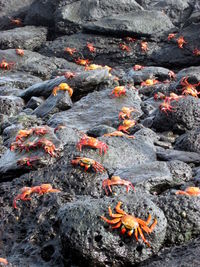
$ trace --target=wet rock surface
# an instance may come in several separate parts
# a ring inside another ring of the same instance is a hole
[[[140,0],[75,0],[32,0],[4,1],[0,0],[0,263],[3,257],[8,260],[8,266],[39,266],[43,267],[122,266],[149,267],[156,266],[199,266],[200,208],[200,149],[199,145],[200,113],[200,73],[199,18],[200,6],[197,0],[160,1]]]

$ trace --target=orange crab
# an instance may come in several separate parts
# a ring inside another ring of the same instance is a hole
[[[173,100],[177,101],[181,99],[182,98],[184,97],[182,96],[180,96],[172,92],[171,92],[169,97],[165,97],[168,98],[168,101],[172,101]]]
[[[139,218],[137,218],[132,215],[127,214],[126,212],[121,209],[122,202],[119,201],[115,208],[115,209],[117,213],[113,214],[110,205],[108,209],[109,212],[109,216],[113,219],[107,219],[106,217],[102,216],[100,217],[109,224],[113,225],[115,225],[111,227],[114,229],[122,227],[121,228],[121,233],[125,235],[126,230],[128,230],[127,234],[129,235],[127,236],[132,236],[134,230],[135,237],[138,242],[138,231],[142,239],[147,245],[149,247],[151,246],[144,236],[142,230],[146,232],[148,234],[152,233],[157,223],[157,218],[156,220],[155,218],[153,223],[149,228],[148,224],[149,226],[151,219],[151,215],[149,214],[147,221],[145,221]]]
[[[15,18],[10,18],[11,25],[12,24],[18,26],[22,26],[22,20],[19,18],[13,19]]]
[[[45,152],[49,154],[50,156],[55,157],[57,156],[56,151],[55,153],[56,149],[56,148],[54,144],[49,140],[44,138],[39,140],[38,140],[36,144],[36,146],[38,146],[44,148]]]
[[[126,137],[130,139],[134,139],[136,137],[134,136],[130,136],[126,134],[122,133],[124,132],[118,131],[113,131],[115,132],[108,133],[103,135],[103,136],[108,137],[122,137],[122,136]]]
[[[88,146],[90,147],[99,149],[100,154],[101,156],[104,151],[104,155],[106,153],[108,148],[107,144],[106,144],[103,142],[102,142],[95,138],[87,136],[85,133],[79,142],[78,142],[76,147],[78,147],[76,148],[80,150],[78,151],[82,151],[82,146]]]
[[[151,86],[155,84],[158,84],[160,82],[158,80],[154,79],[148,79],[146,80],[142,82],[141,81],[141,86]]]
[[[67,72],[65,73],[64,74],[65,78],[67,79],[71,79],[75,77],[77,75],[75,73],[71,72]]]
[[[19,48],[15,50],[17,55],[22,56],[24,56],[24,50],[23,49],[19,49]]]
[[[89,51],[92,53],[96,52],[96,49],[92,43],[87,43],[87,45],[86,45]]]
[[[148,43],[145,41],[141,41],[140,45],[142,52],[147,52],[149,50],[148,47]]]
[[[34,193],[41,195],[49,193],[56,193],[61,192],[61,191],[57,189],[53,189],[51,184],[41,184],[40,186],[28,187],[23,187],[20,191],[22,192],[16,196],[13,201],[13,206],[15,209],[19,209],[17,207],[17,201],[19,200],[26,201],[31,200],[31,198],[27,196],[29,196]]]
[[[17,161],[17,165],[23,166],[26,165],[29,167],[31,167],[34,165],[31,165],[39,160],[39,157],[35,156],[33,157],[27,157],[20,159]]]
[[[119,119],[125,120],[123,119],[129,119],[131,117],[131,113],[134,111],[136,111],[136,109],[127,107],[122,107],[121,111],[119,113]]]
[[[167,98],[167,101],[165,101],[161,104],[159,106],[160,111],[166,113],[167,116],[168,114],[168,110],[170,112],[174,112],[175,111],[173,106],[170,105],[170,102]]]
[[[118,86],[116,87],[112,90],[112,91],[110,95],[112,95],[110,96],[114,95],[114,97],[119,97],[123,95],[126,95],[126,90],[125,86]]]
[[[90,65],[85,67],[85,70],[89,70],[104,69],[108,69],[109,73],[112,69],[112,68],[106,65],[105,66],[94,64],[90,64]]]
[[[131,120],[125,119],[124,121],[123,119],[122,126],[121,124],[118,128],[118,131],[122,131],[128,134],[129,134],[128,130],[134,126],[136,125],[136,121],[135,120]]]
[[[103,179],[102,186],[108,196],[108,192],[106,188],[107,186],[110,192],[111,194],[112,192],[111,186],[114,185],[125,185],[126,187],[127,194],[128,193],[131,186],[135,191],[135,189],[131,182],[120,178],[119,176],[112,176],[111,179],[108,178],[104,180]]]
[[[73,48],[67,47],[63,50],[66,52],[70,55],[72,56],[73,54],[77,52],[76,48]]]
[[[44,135],[48,133],[49,132],[47,128],[42,126],[41,127],[37,127],[33,128],[33,130],[34,134],[39,135]]]
[[[200,56],[200,50],[196,48],[193,50],[193,55],[198,56]]]
[[[32,129],[23,130],[19,130],[16,137],[16,141],[20,140],[20,141],[24,140],[22,139],[25,138],[31,135],[32,133],[33,135],[33,129],[31,128]]]
[[[62,90],[63,91],[67,91],[68,92],[70,97],[71,97],[73,93],[73,89],[66,83],[63,83],[59,84],[59,86],[54,87],[52,93],[55,97],[57,95],[57,91]]]
[[[129,52],[131,51],[131,48],[125,44],[121,43],[122,44],[119,44],[120,49],[124,51]]]
[[[136,71],[144,69],[144,66],[139,65],[135,65],[133,68],[134,71]]]
[[[200,86],[200,82],[197,84],[190,84],[188,81],[188,77],[183,77],[180,84],[183,86],[182,91],[183,89],[182,94],[185,95],[190,95],[194,97],[198,97],[198,94],[200,94],[200,91],[199,93],[196,89],[197,86]]]
[[[75,159],[71,160],[71,164],[74,165],[72,166],[79,165],[85,168],[85,173],[91,166],[97,174],[97,172],[101,172],[101,173],[105,171],[104,167],[101,164],[94,160],[90,158],[82,157],[76,157]]]
[[[188,43],[185,41],[183,36],[181,36],[177,39],[178,47],[181,49],[183,49],[183,45]]]
[[[198,187],[188,187],[184,190],[186,191],[178,190],[175,194],[177,195],[182,194],[180,195],[195,196],[199,196],[200,194],[200,188]]]
[[[168,38],[167,38],[169,42],[171,39],[174,39],[176,35],[175,33],[169,33],[168,36]]]
[[[88,66],[86,65],[90,64],[90,60],[89,59],[85,59],[77,58],[79,59],[75,59],[75,63],[77,63],[79,65]]]
[[[10,70],[13,65],[15,65],[15,63],[13,62],[8,63],[7,61],[3,59],[0,63],[0,68],[7,70]]]
[[[0,264],[2,264],[7,265],[8,263],[7,259],[3,258],[0,258]]]

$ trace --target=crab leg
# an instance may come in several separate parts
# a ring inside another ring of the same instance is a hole
[[[135,236],[137,242],[138,240],[138,229],[136,227],[135,232]]]
[[[140,227],[138,227],[138,230],[140,235],[142,239],[147,245],[149,248],[150,246],[150,245],[147,240],[146,240]]]
[[[119,201],[116,207],[115,208],[116,212],[117,212],[123,215],[126,215],[126,212],[121,209],[120,208],[120,207],[122,203],[122,202]]]
[[[100,217],[105,221],[110,224],[115,224],[120,222],[121,218],[117,218],[110,220],[103,216]]]
[[[108,208],[109,214],[109,216],[112,218],[121,218],[122,216],[122,214],[113,214],[111,208],[111,207]]]
[[[121,221],[119,222],[114,226],[112,226],[112,229],[115,229],[120,227],[122,223]]]

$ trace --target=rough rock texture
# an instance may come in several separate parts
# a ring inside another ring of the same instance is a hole
[[[56,0],[0,0],[0,259],[7,258],[8,266],[75,267],[91,266],[102,267],[124,266],[143,267],[187,267],[199,266],[200,223],[199,225],[200,197],[191,195],[176,195],[177,190],[186,191],[188,187],[200,187],[200,159],[199,140],[200,118],[200,5],[198,0]],[[102,220],[101,216],[118,221],[112,213],[118,213],[126,233],[121,234],[121,224],[112,225]],[[135,217],[147,221],[148,227],[157,219],[150,234],[140,219],[136,221]],[[55,93],[55,87],[66,89],[60,83],[66,83],[74,92],[59,90]],[[119,200],[123,210],[132,217],[120,214],[120,210],[114,210]],[[24,56],[17,55],[16,48],[24,48]],[[145,244],[144,237],[150,243],[150,247]],[[47,190],[50,186],[57,191]],[[141,228],[144,236],[142,240]]]

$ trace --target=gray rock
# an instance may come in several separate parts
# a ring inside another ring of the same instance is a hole
[[[138,112],[132,113],[134,117],[134,113],[137,118],[141,113],[140,106],[140,99],[137,92],[132,90],[128,89],[126,95],[119,98],[110,97],[111,92],[115,88],[111,88],[96,92],[90,93],[85,97],[75,103],[72,108],[68,111],[61,112],[56,114],[49,120],[49,124],[56,126],[60,124],[66,124],[70,126],[70,127],[74,127],[80,130],[87,130],[93,127],[104,124],[110,126],[115,127],[119,124],[118,120],[118,116],[119,112],[123,106],[132,107],[137,108]]]
[[[32,50],[37,49],[43,44],[46,42],[47,33],[47,29],[43,27],[26,26],[24,27],[16,28],[9,30],[0,32],[0,49],[7,49],[11,48],[15,49],[16,48],[20,48],[28,50]]]
[[[83,197],[72,203],[68,203],[61,208],[58,213],[61,229],[61,238],[64,255],[70,255],[75,264],[81,265],[83,264],[88,266],[103,265],[111,266],[113,263],[117,266],[134,264],[143,261],[159,250],[163,242],[165,235],[166,224],[167,224],[165,217],[162,211],[156,207],[143,192],[138,192],[131,195],[121,196],[120,199],[123,203],[122,209],[129,213],[146,221],[149,211],[152,216],[151,224],[156,216],[158,223],[151,234],[149,234],[147,238],[151,245],[150,249],[143,243],[142,247],[140,241],[136,242],[135,237],[120,236],[119,229],[111,230],[107,223],[101,220],[99,216],[103,215],[109,218],[108,211],[108,206],[110,206],[115,214],[114,209],[117,203],[117,199],[111,200],[110,198],[106,198],[95,200],[88,197]]]
[[[182,135],[176,139],[175,148],[175,149],[185,151],[195,152],[200,153],[200,128],[198,128],[193,131],[190,131]]]
[[[138,5],[136,1],[132,0],[104,0],[100,1],[96,0],[80,0],[78,1],[63,1],[62,0],[55,13],[55,20],[56,30],[65,33],[70,34],[80,30],[84,22],[95,21],[100,18],[111,15],[116,14],[125,14],[131,11],[138,10],[142,9],[140,5]]]
[[[36,76],[38,76],[44,79],[48,79],[51,77],[51,73],[59,68],[64,69],[62,68],[67,68],[71,69],[75,68],[76,64],[70,63],[63,59],[59,58],[50,58],[43,56],[38,53],[29,51],[26,50],[23,57],[19,57],[16,53],[14,49],[9,49],[7,50],[0,50],[0,63],[4,58],[8,63],[12,62],[16,63],[11,67],[11,70],[6,72],[17,71],[25,72]],[[0,73],[5,72],[5,70],[0,69]]]
[[[27,104],[26,103],[26,108],[30,108],[34,110],[35,109],[41,105],[44,101],[43,99],[39,97],[33,97],[35,96],[31,97]]]
[[[181,184],[184,182],[189,181],[192,177],[192,171],[190,167],[186,164],[178,162],[172,162],[168,163],[164,162],[160,162],[154,161],[156,162],[146,163],[132,167],[116,170],[115,175],[119,176],[123,179],[130,181],[135,187],[137,192],[138,188],[142,188],[151,192],[155,194],[159,194],[168,189]],[[116,192],[120,193],[119,190]]]
[[[169,161],[173,160],[177,160],[182,161],[186,163],[192,163],[199,164],[200,162],[200,160],[199,153],[190,152],[182,151],[167,149],[159,149],[161,148],[157,149],[156,153],[159,160]]]
[[[181,195],[175,195],[175,192],[170,192],[172,193],[165,196],[160,196],[157,201],[157,205],[162,209],[166,217],[168,222],[165,241],[169,244],[182,244],[186,242],[199,235],[200,231],[199,213],[200,197],[193,197]]]
[[[125,15],[117,15],[113,16],[105,17],[101,19],[96,22],[91,22],[85,25],[84,24],[84,29],[91,32],[107,34],[128,35],[128,36],[133,35],[141,37],[159,38],[165,33],[172,30],[174,27],[168,16],[159,11],[136,10],[138,11],[133,11]]]
[[[70,97],[68,92],[65,92],[59,91],[56,96],[52,95],[51,95],[38,107],[34,110],[33,114],[39,117],[45,118],[44,117],[46,116],[56,108],[57,108],[56,112],[65,110],[69,109],[73,105]]]
[[[74,97],[79,99],[82,95],[84,95],[89,92],[100,89],[107,84],[111,83],[112,85],[112,80],[107,69],[99,69],[101,70],[88,71],[77,73],[75,77],[72,79],[66,79],[64,76],[36,84],[28,88],[19,95],[24,99],[28,100],[29,99],[33,96],[42,96],[46,97],[46,98],[50,96],[54,87],[59,85],[59,84],[64,82],[65,83],[67,82],[69,85],[73,90],[73,99]]]
[[[156,267],[158,266],[167,267],[171,266],[176,267],[181,267],[179,266],[186,267],[193,267],[198,266],[200,259],[199,254],[200,256],[199,246],[200,248],[200,239],[198,238],[191,241],[184,245],[180,246],[176,246],[171,248],[165,249],[160,251],[157,256],[142,263],[137,266],[142,267]]]
[[[24,105],[24,101],[20,97],[12,96],[0,96],[0,113],[11,116],[16,115],[23,109]]]
[[[183,98],[178,101],[172,101],[171,104],[173,106],[174,110],[173,112],[168,112],[167,114],[158,110],[154,119],[153,123],[153,127],[160,131],[170,130],[174,130],[183,132],[187,130],[191,130],[200,125],[200,103],[199,99],[189,96]]]

